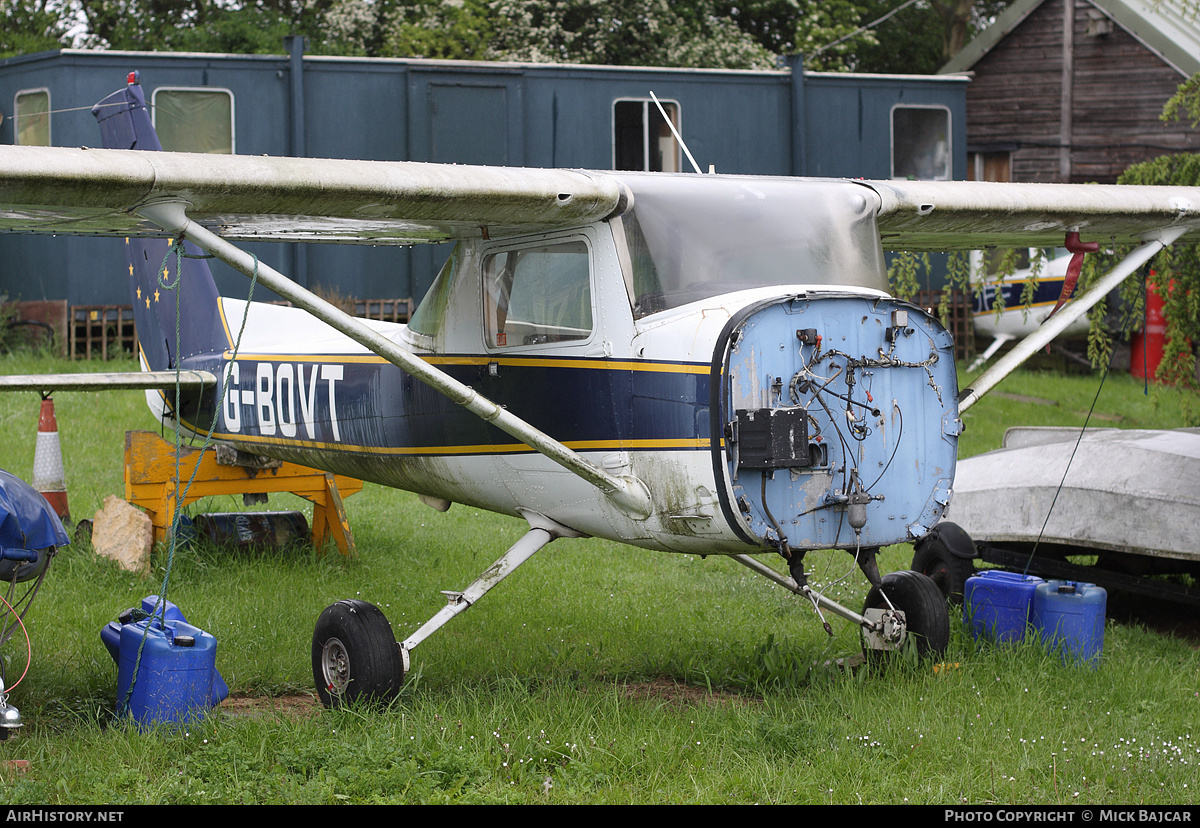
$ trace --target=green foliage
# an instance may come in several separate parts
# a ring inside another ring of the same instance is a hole
[[[996,271],[987,275],[1002,283],[1014,275],[1017,269],[1018,259],[1021,251],[1013,248],[1003,249]],[[1002,313],[1006,308],[1006,300],[1002,291],[996,290],[993,301],[993,308],[997,314]],[[1033,286],[1036,287],[1036,280]]]
[[[441,2],[437,0],[410,0],[396,6],[383,25],[384,35],[381,53],[392,56],[466,60],[485,58],[501,20],[490,12],[488,0],[461,0],[457,2]]]
[[[973,34],[1005,4],[1003,0],[960,0],[915,4],[875,28],[862,28],[895,8],[891,0],[593,0],[233,0],[0,0],[0,57],[74,45],[97,48],[206,51],[236,53],[279,53],[285,34],[307,35],[311,54],[511,60],[626,65],[679,66],[738,69],[773,69],[780,55],[808,54],[810,70],[933,73],[945,62],[950,42]]]
[[[774,67],[774,56],[727,18],[717,14],[715,3],[699,1],[675,5],[665,0],[494,0],[487,5],[492,17],[504,23],[497,26],[486,56],[493,58],[539,62],[569,62],[591,64],[673,66],[697,65],[763,69]]]
[[[1167,343],[1156,377],[1160,381],[1199,390],[1193,344],[1200,339],[1200,244],[1178,244],[1167,248],[1152,260],[1148,282],[1163,301]],[[1130,167],[1121,177],[1118,183],[1129,184],[1200,186],[1200,154],[1167,155]],[[1135,281],[1127,285],[1123,296],[1127,303],[1138,303],[1140,286]]]
[[[888,281],[893,295],[907,301],[913,301],[920,289],[920,276],[930,271],[930,262],[928,253],[907,251],[900,251],[894,257],[888,268]]]
[[[0,354],[22,353],[32,355],[39,355],[49,351],[54,343],[54,335],[47,325],[21,320],[21,313],[16,305],[8,302],[6,296],[0,294]]]
[[[1192,127],[1200,126],[1200,72],[1181,84],[1174,95],[1170,98],[1164,108],[1161,118],[1164,122],[1176,119],[1185,120],[1190,120]]]
[[[236,10],[213,8],[205,18],[205,23],[192,27],[182,27],[170,30],[165,37],[171,49],[181,51],[205,51],[235,54],[277,54],[281,51],[284,37],[292,32],[292,22],[286,17],[262,8]]]
[[[950,253],[947,260],[945,289],[942,291],[938,309],[938,315],[944,326],[949,324],[951,294],[954,290],[966,294],[971,290],[970,273],[970,254],[966,251],[955,251]]]
[[[17,312],[15,307],[7,302],[7,297],[0,295],[0,353],[5,353],[11,351],[17,346],[18,338],[12,326],[12,322],[17,318]]]
[[[64,44],[67,28],[67,20],[64,4],[50,0],[0,0],[0,58],[61,48]]]

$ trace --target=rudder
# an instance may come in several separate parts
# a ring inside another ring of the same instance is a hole
[[[187,242],[181,266],[167,239],[127,238],[125,245],[130,294],[135,316],[140,357],[149,370],[171,370],[192,355],[222,351],[229,345],[219,308],[220,299],[207,262],[201,258],[189,258],[203,255],[199,248]],[[130,72],[127,87],[110,94],[91,109],[100,126],[103,147],[111,149],[163,150],[148,113],[137,72]],[[178,285],[178,298],[172,288]],[[176,322],[176,303],[180,309]]]

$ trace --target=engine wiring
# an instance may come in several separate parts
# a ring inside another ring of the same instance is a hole
[[[846,569],[826,570],[827,590],[847,581],[856,568],[867,572],[863,557],[876,551],[864,545],[863,531],[867,518],[866,505],[885,496],[876,493],[899,457],[906,430],[903,399],[879,400],[877,392],[887,394],[887,382],[880,386],[881,369],[920,369],[926,374],[928,386],[940,405],[944,405],[944,390],[937,381],[936,367],[941,358],[937,339],[924,327],[910,328],[894,321],[883,343],[874,352],[851,353],[828,346],[828,338],[811,329],[797,330],[799,366],[787,381],[767,375],[771,407],[791,407],[802,411],[806,423],[810,457],[804,468],[829,474],[828,488],[781,522],[769,502],[767,481],[780,470],[762,469],[758,502],[768,529],[763,537],[796,567],[805,554],[785,527],[815,513],[832,510],[836,518],[828,548],[841,548],[842,533],[849,527],[854,535],[845,542],[852,561]],[[880,463],[868,482],[864,465],[869,456]],[[926,357],[898,356],[897,350],[912,352],[914,344],[918,353],[927,348]],[[918,341],[900,347],[900,343],[919,330]],[[840,446],[840,457],[822,447]],[[793,478],[805,469],[791,468]],[[883,451],[868,450],[869,445]]]
[[[920,361],[908,361],[895,358],[895,339],[886,353],[881,347],[877,357],[862,356],[856,357],[833,348],[822,350],[822,337],[818,336],[805,363],[792,377],[789,383],[789,393],[793,404],[804,407],[806,412],[815,401],[824,410],[840,441],[844,454],[842,496],[849,496],[851,480],[859,468],[849,441],[864,442],[874,431],[855,411],[856,407],[876,418],[881,416],[881,409],[875,405],[865,379],[875,380],[870,368],[923,368],[929,379],[929,384],[941,403],[942,395],[931,368],[939,361],[938,351],[931,341],[929,357]],[[884,476],[896,456],[903,434],[903,413],[897,401],[893,400],[892,408],[899,421],[899,428],[889,457],[882,471],[863,491],[869,494]],[[833,408],[826,400],[827,395],[844,403],[845,431]],[[840,376],[845,376],[847,394],[839,394],[829,386]],[[823,360],[829,360],[830,376],[820,376],[814,371]],[[867,398],[865,402],[854,398],[854,388],[856,384],[861,386]],[[819,421],[810,415],[810,419],[820,435]],[[856,382],[855,375],[862,373],[863,379]],[[844,364],[833,362],[835,358],[844,359]]]

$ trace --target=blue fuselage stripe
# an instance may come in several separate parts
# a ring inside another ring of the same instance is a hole
[[[1057,302],[1063,288],[1064,278],[1045,277],[1040,279],[1033,291],[1029,306],[1051,305]],[[1005,282],[998,286],[1004,298],[1004,307],[1008,309],[1020,309],[1024,307],[1023,297],[1026,287],[1025,281]],[[994,306],[996,301],[997,283],[988,283],[983,290],[975,295],[975,314],[980,315],[994,312]]]
[[[219,407],[215,437],[232,441],[269,442],[299,446],[320,446],[375,453],[443,455],[526,450],[510,437],[390,363],[368,358],[348,360],[338,356],[266,356],[238,357],[227,390],[207,393],[191,425],[205,432]],[[709,445],[709,366],[678,363],[637,363],[592,359],[525,359],[506,361],[465,357],[435,359],[441,369],[560,442],[583,449],[707,449]],[[185,366],[222,374],[230,363],[217,355],[186,360]]]

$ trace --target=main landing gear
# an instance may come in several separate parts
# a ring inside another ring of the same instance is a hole
[[[451,619],[467,609],[535,553],[557,537],[580,537],[579,533],[535,513],[523,511],[522,515],[530,525],[529,531],[463,592],[445,592],[447,604],[418,630],[402,642],[397,642],[383,613],[378,607],[364,601],[345,600],[334,603],[323,611],[315,627],[312,645],[313,674],[319,697],[326,707],[336,707],[358,703],[386,704],[397,696],[409,667],[409,655],[414,648]]]
[[[327,607],[318,620],[312,642],[312,662],[314,678],[321,701],[329,708],[356,703],[388,703],[397,696],[409,666],[409,654],[420,643],[456,615],[464,611],[539,550],[556,538],[580,534],[535,513],[522,513],[531,526],[528,532],[463,592],[446,592],[448,604],[403,642],[396,642],[384,614],[374,605],[359,600],[344,600]],[[918,571],[899,571],[880,578],[872,554],[866,554],[860,562],[867,577],[873,582],[861,616],[809,587],[797,554],[792,567],[793,577],[785,576],[746,554],[733,559],[811,601],[827,630],[832,632],[823,612],[835,614],[861,627],[864,653],[870,662],[880,663],[911,640],[919,657],[936,657],[944,651],[949,641],[949,619],[946,601],[934,581]]]
[[[386,617],[376,605],[358,600],[342,600],[331,605],[322,612],[315,627],[312,648],[312,665],[318,695],[324,706],[331,707],[362,702],[388,703],[397,695],[406,672],[401,653]]]

